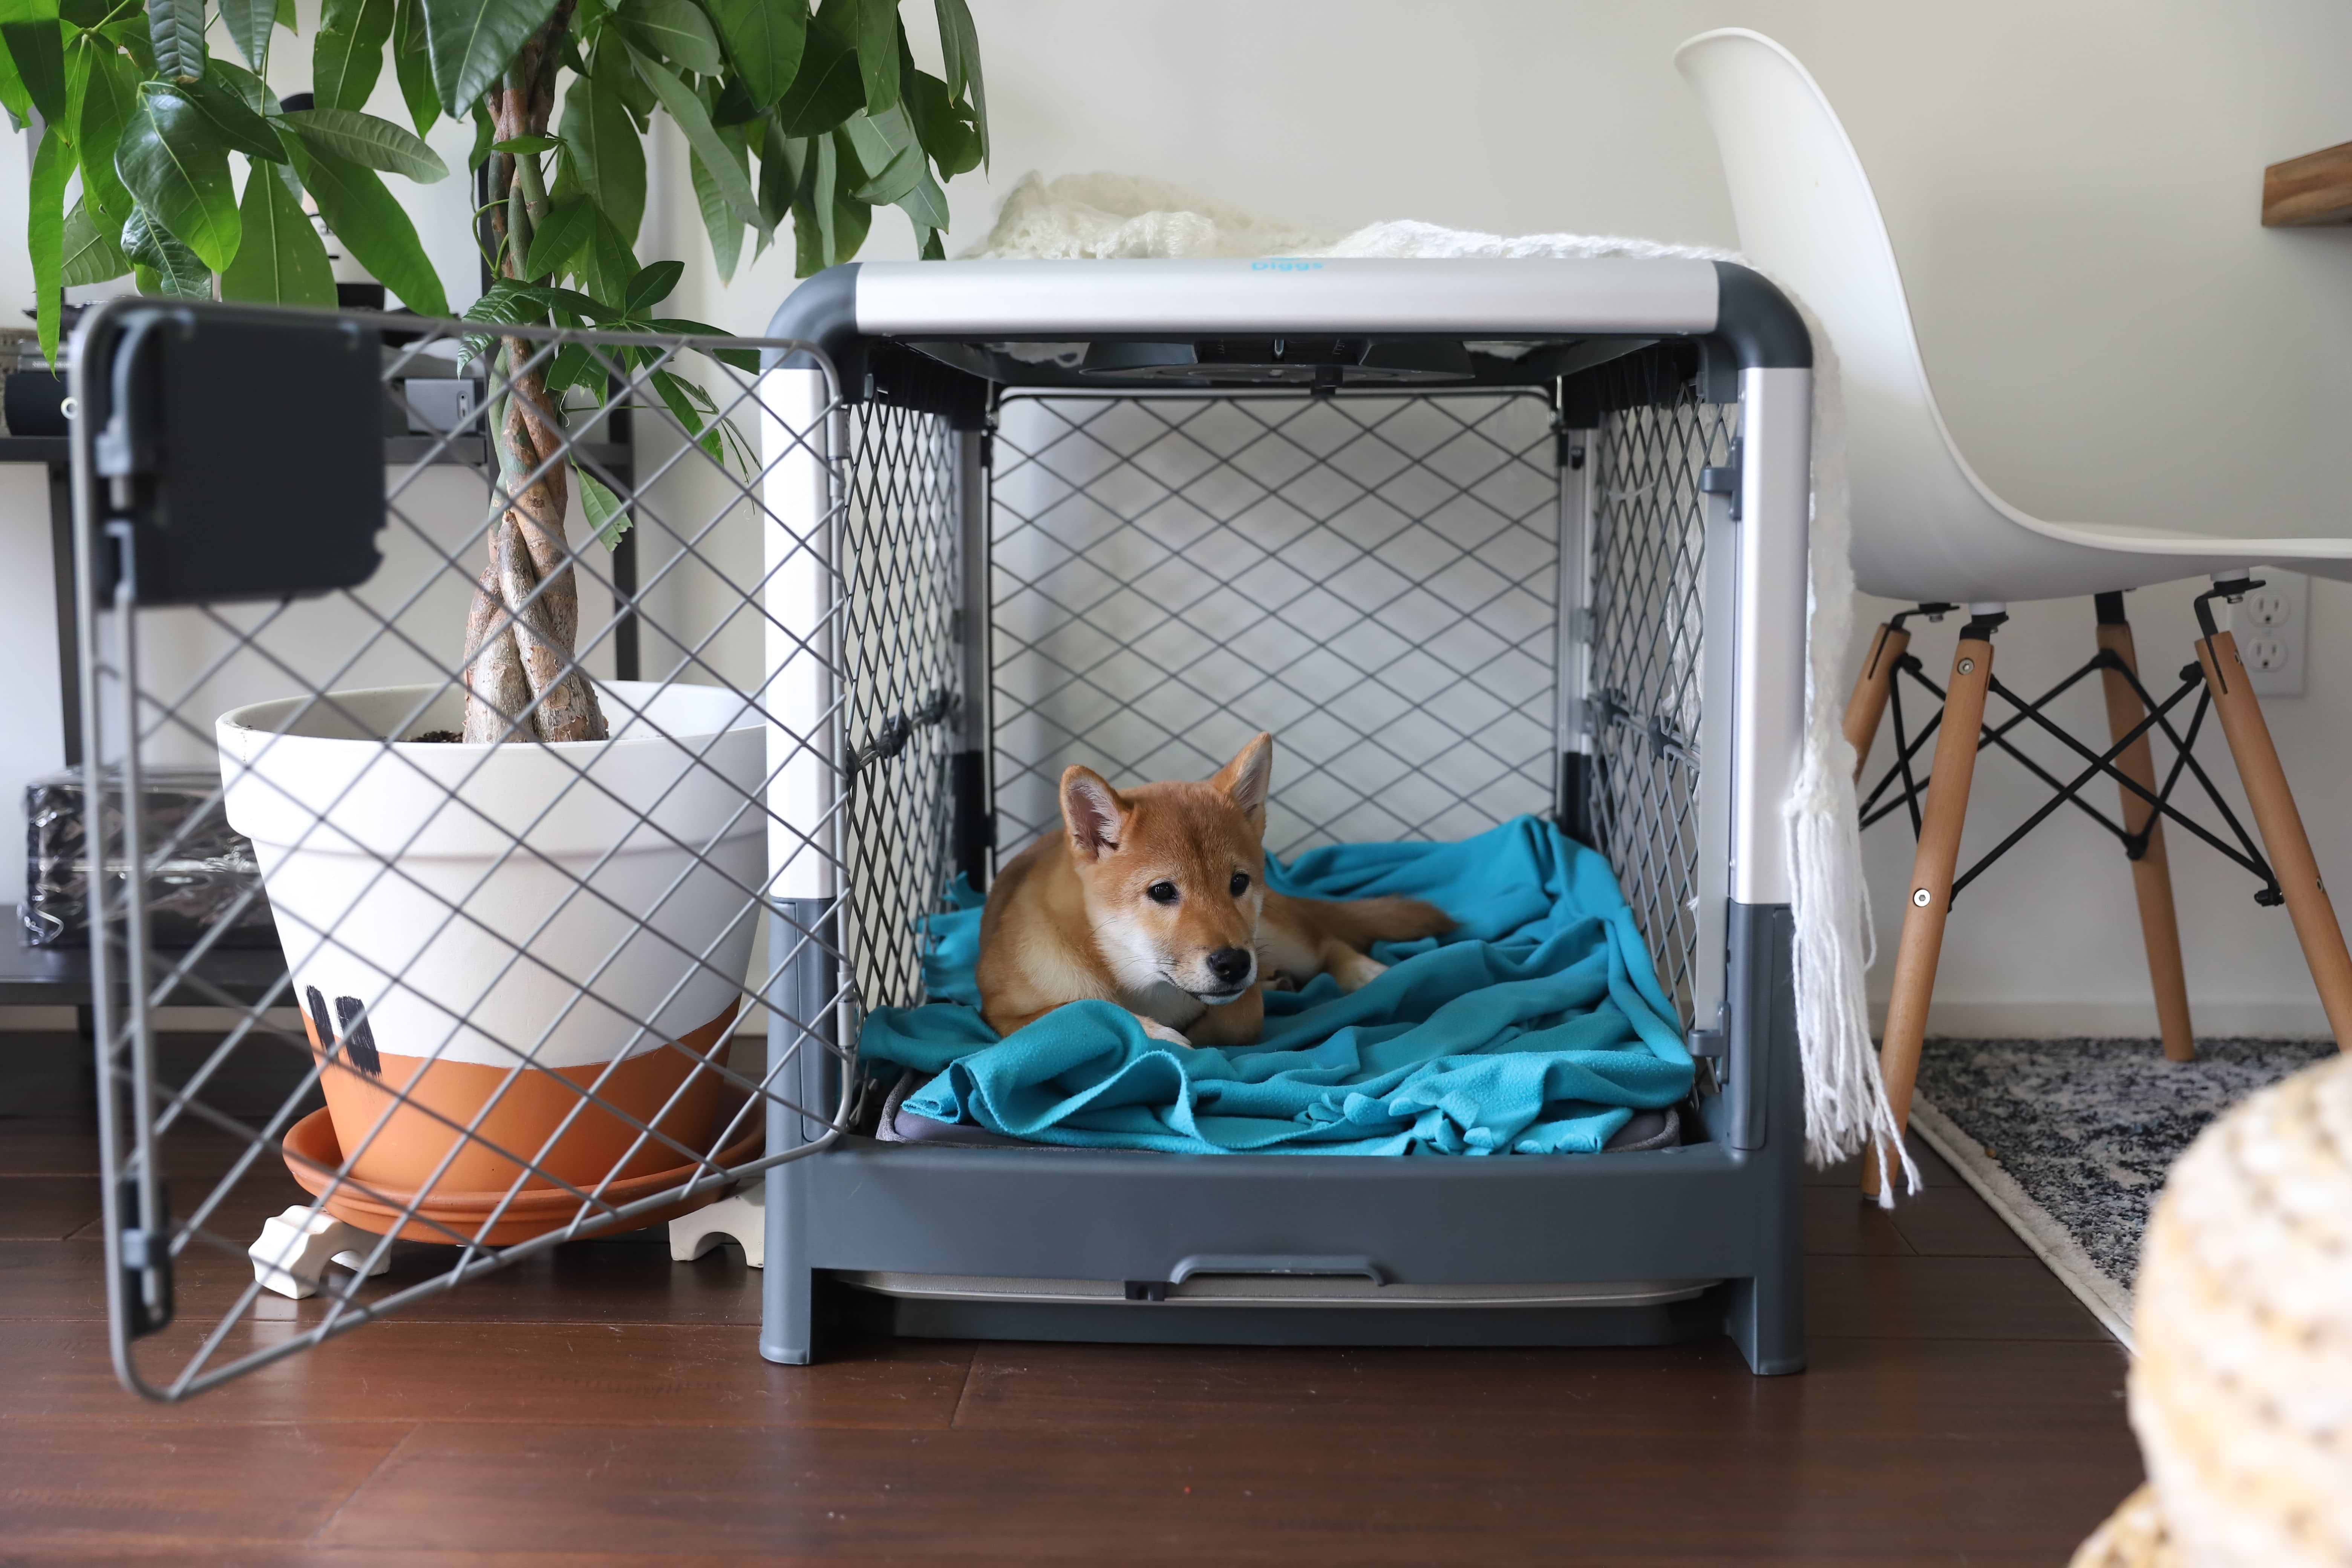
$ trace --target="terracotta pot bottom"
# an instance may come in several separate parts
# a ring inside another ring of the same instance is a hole
[[[502,1192],[524,1173],[519,1158],[538,1168],[525,1182],[526,1190],[549,1189],[551,1178],[590,1191],[600,1182],[661,1173],[681,1163],[681,1150],[706,1152],[719,1130],[723,1079],[711,1064],[723,1061],[738,1003],[681,1038],[613,1064],[521,1068],[398,1054],[371,1038],[363,1017],[347,1026],[348,1039],[325,1038],[325,1002],[312,990],[303,1011],[339,1147],[358,1149],[350,1174],[371,1188],[413,1192],[428,1185],[446,1194]],[[643,1135],[640,1126],[653,1126],[671,1143]]]
[[[526,1187],[507,1203],[507,1189],[455,1191],[443,1182],[415,1207],[415,1216],[404,1222],[402,1216],[415,1200],[415,1193],[365,1184],[366,1192],[346,1183],[327,1197],[323,1207],[333,1216],[375,1235],[394,1234],[399,1239],[457,1245],[452,1236],[488,1246],[508,1246],[564,1228],[579,1215],[582,1201],[571,1193],[541,1185]],[[297,1183],[315,1196],[326,1192],[343,1163],[330,1111],[322,1109],[309,1114],[289,1130],[283,1141],[284,1158]],[[687,1163],[612,1182],[600,1194],[602,1201],[617,1208],[689,1179],[698,1167]],[[662,1224],[715,1201],[722,1194],[717,1190],[633,1217],[633,1226]],[[764,1127],[759,1126],[716,1155],[716,1163],[730,1167],[756,1157],[763,1143]],[[504,1203],[504,1210],[485,1234],[482,1224]],[[583,1191],[594,1192],[596,1177],[580,1184]]]

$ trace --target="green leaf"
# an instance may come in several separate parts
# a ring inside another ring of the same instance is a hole
[[[276,0],[275,18],[278,25],[299,36],[296,0]]]
[[[203,79],[174,89],[196,107],[227,149],[270,162],[284,163],[287,158],[276,131],[253,108],[227,74],[238,68],[216,62]],[[238,70],[244,79],[259,89],[258,80]]]
[[[236,259],[220,277],[223,299],[325,309],[335,309],[338,300],[328,251],[299,200],[276,170],[256,166],[248,174],[240,210],[245,235]]]
[[[226,161],[226,149],[209,119],[184,95],[162,82],[143,83],[116,151],[116,171],[148,215],[187,246],[209,269],[225,268],[236,251],[241,229]]]
[[[223,25],[242,56],[257,72],[265,70],[277,18],[275,0],[218,0],[218,10]]]
[[[856,0],[856,47],[863,87],[863,101],[868,115],[879,115],[899,102],[898,0]]]
[[[442,105],[471,106],[499,79],[523,43],[544,25],[555,8],[556,0],[422,0],[434,79]]]
[[[584,513],[598,539],[609,551],[614,549],[634,521],[615,493],[585,468],[574,463],[572,469]]]
[[[101,219],[90,216],[86,195],[68,214],[63,230],[60,285],[67,288],[100,283],[121,277],[130,268],[130,262],[121,253],[116,236]]]
[[[925,172],[924,153],[901,105],[880,116],[853,115],[836,133],[845,138],[864,179],[850,185],[857,198],[879,205],[897,202],[913,189]]]
[[[708,18],[692,0],[623,0],[614,14],[631,39],[641,47],[698,75],[717,75],[724,68],[724,59],[718,38]]]
[[[722,282],[730,282],[740,256],[744,223],[719,190],[699,153],[690,153],[691,180],[700,214],[710,241],[714,263]],[[723,129],[719,133],[723,140],[730,134]]]
[[[710,0],[709,8],[729,55],[755,107],[762,111],[773,105],[793,84],[802,63],[808,28],[807,6],[799,0]]]
[[[624,298],[624,313],[632,318],[638,318],[674,291],[683,273],[683,263],[674,259],[656,262],[641,268],[631,279]]]
[[[731,336],[724,330],[709,324],[683,319],[655,318],[646,324],[654,332],[681,335]],[[757,374],[761,369],[760,352],[756,350],[711,347],[698,350],[713,359],[735,368]]]
[[[775,109],[775,121],[787,136],[804,137],[829,131],[863,107],[865,100],[855,43],[844,31],[836,12],[847,12],[854,0],[837,0],[816,15],[808,26],[803,57],[791,86]]]
[[[595,44],[592,75],[623,101],[639,134],[650,133],[652,116],[658,105],[651,89],[635,70],[625,34],[617,26],[602,28]]]
[[[146,0],[151,40],[157,74],[167,80],[184,83],[194,81],[204,74],[206,62],[205,0]]]
[[[837,262],[848,260],[857,254],[870,230],[872,207],[846,193],[835,192],[831,227],[834,247],[831,260]]]
[[[530,134],[492,142],[492,150],[516,156],[529,156],[557,149],[562,145],[560,139],[551,135]]]
[[[807,277],[833,264],[839,154],[835,137],[828,134],[813,142],[807,174],[793,209],[797,277]]]
[[[533,296],[540,299],[552,310],[592,322],[607,323],[621,320],[621,312],[578,290],[557,287],[535,285],[530,286]],[[579,324],[567,321],[566,324]]]
[[[442,107],[435,83],[420,0],[395,0],[393,51],[396,81],[417,133],[422,137],[441,116]]]
[[[163,229],[143,208],[136,209],[121,233],[121,248],[129,260],[148,270],[152,278],[141,279],[142,291],[157,291],[181,298],[209,299],[213,293],[211,275],[193,250],[176,237]]]
[[[130,56],[142,79],[154,69],[151,40],[142,18],[135,16],[124,16],[96,29],[100,35]]]
[[[685,136],[690,146],[702,156],[722,196],[746,221],[763,227],[765,224],[745,171],[734,163],[698,98],[665,67],[640,51],[630,51],[642,79],[647,82]]]
[[[79,63],[80,82],[79,112],[71,131],[80,159],[83,193],[110,232],[130,217],[134,203],[114,168],[114,154],[137,98],[141,68],[100,35],[85,33],[71,58]]]
[[[705,408],[712,406],[707,395],[667,370],[655,370],[647,379],[664,404],[684,429],[715,462],[723,461],[723,448],[717,432],[706,430],[704,421],[696,405],[697,398]]]
[[[316,109],[354,110],[363,109],[381,73],[384,48],[394,31],[394,0],[323,0],[320,26],[313,43],[313,89]]]
[[[470,111],[476,132],[468,161],[469,173],[480,170],[490,155],[496,132],[495,125],[487,110],[478,101]]]
[[[759,129],[762,139],[760,151],[759,196],[763,215],[772,226],[784,221],[806,178],[810,153],[806,139],[786,137],[771,118]]]
[[[231,62],[215,59],[209,64],[205,79],[207,84],[217,80],[247,110],[266,121],[282,111],[277,97],[261,79],[251,72]]]
[[[60,126],[45,129],[33,158],[28,194],[27,238],[35,285],[37,335],[46,359],[53,367],[57,362],[62,300],[61,277],[65,220],[64,197],[68,176],[75,163],[74,153]]]
[[[560,275],[571,260],[592,239],[595,216],[593,205],[583,197],[575,197],[551,207],[533,234],[522,270],[532,279]]]
[[[425,316],[448,315],[446,297],[408,216],[375,173],[296,138],[288,142],[297,171],[333,236],[357,262],[412,310]]]
[[[934,0],[947,80],[950,97],[971,102],[983,164],[987,162],[990,147],[985,96],[975,26],[966,0]]]
[[[568,88],[559,132],[575,182],[618,229],[625,243],[636,234],[643,217],[646,185],[646,161],[638,132],[623,100],[605,78],[576,78]]]
[[[540,290],[509,278],[495,280],[465,312],[462,320],[503,325],[544,324],[549,309]],[[462,365],[489,352],[496,340],[496,333],[483,332],[465,334],[458,363]]]
[[[949,227],[949,211],[944,194],[933,180],[928,168],[918,164],[918,179],[912,188],[896,199],[895,204],[907,213],[915,225],[919,237],[928,231],[943,231]],[[925,258],[944,258],[940,256]]]
[[[16,0],[0,10],[0,43],[4,41],[27,100],[47,123],[64,124],[68,118],[68,93],[64,59],[64,32],[54,0]]]
[[[321,109],[285,113],[281,118],[312,150],[323,152],[367,168],[401,174],[420,184],[430,184],[446,177],[449,170],[437,154],[407,129],[373,115],[347,110]]]
[[[0,29],[0,108],[5,108],[13,126],[20,130],[30,125],[32,110],[30,97],[12,54],[5,43],[5,29]]]
[[[917,72],[909,85],[906,101],[919,139],[943,177],[950,178],[980,166],[981,153],[978,135],[950,95],[946,83],[926,73]]]
[[[628,237],[623,234],[608,216],[599,211],[585,257],[575,258],[573,268],[587,289],[602,300],[619,300],[638,269]]]
[[[940,231],[932,229],[920,230],[919,258],[926,260],[945,260],[946,256]]]

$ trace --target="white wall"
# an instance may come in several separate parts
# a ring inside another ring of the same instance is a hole
[[[1707,26],[1744,24],[1775,35],[1805,59],[1843,116],[1882,197],[1947,416],[1974,465],[2009,500],[2044,515],[2229,531],[2319,531],[2344,526],[2339,427],[2352,386],[2352,229],[2273,233],[2256,225],[2262,165],[2352,136],[2352,9],[2321,0],[2269,0],[2225,7],[2187,0],[1985,0],[1968,7],[1782,0],[1487,0],[1441,6],[1389,0],[974,0],[991,91],[994,172],[954,183],[950,251],[972,243],[1019,174],[1112,169],[1185,183],[1230,201],[1337,229],[1403,216],[1508,233],[1575,228],[1728,245],[1737,239],[1706,127],[1669,60],[1675,42]],[[2068,812],[1963,898],[1948,942],[1937,1013],[1944,1029],[2151,1028],[2125,863],[2105,836]],[[2256,910],[2242,878],[2176,836],[2174,854],[2193,994],[2207,1030],[2317,1029],[2319,1019],[2284,912]],[[2273,722],[2326,871],[2351,887],[2352,592],[2324,582],[2316,587],[2308,697],[2275,704]],[[2051,679],[2090,648],[2089,605],[2022,606],[2000,643],[2002,675],[2022,689]],[[759,331],[791,284],[788,244],[746,268],[730,289],[692,271],[674,308],[739,330]],[[2189,658],[2187,590],[2158,588],[2131,600],[2145,665],[2159,672]],[[693,256],[702,242],[671,132],[671,164],[655,190],[646,253]],[[1891,822],[1867,846],[1884,947],[1891,952],[1909,845]],[[1988,846],[2031,806],[2013,768],[1986,764],[1969,847]],[[435,234],[463,237],[456,179],[424,195]],[[869,257],[909,255],[904,219],[881,214]],[[927,5],[908,5],[919,55],[936,60]],[[2087,733],[2104,722],[2088,690],[2061,714]],[[11,560],[34,521],[10,510],[0,534]],[[1916,645],[1932,668],[1949,655],[1949,622]],[[0,289],[14,301],[22,286],[0,246]],[[7,158],[0,182],[22,181],[22,159]]]

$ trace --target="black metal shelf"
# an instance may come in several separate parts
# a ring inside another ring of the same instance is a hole
[[[92,955],[88,948],[29,947],[7,943],[0,946],[0,1005],[87,1005],[91,996]],[[287,973],[281,952],[274,949],[220,949],[206,952],[193,973],[203,984],[182,984],[162,1001],[170,1005],[205,1005],[218,1004],[223,994],[239,1004],[252,1004],[269,996]],[[163,949],[153,953],[152,958],[176,965],[178,955]]]

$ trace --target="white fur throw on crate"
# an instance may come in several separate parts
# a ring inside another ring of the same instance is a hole
[[[1806,735],[1800,772],[1785,806],[1795,878],[1796,1001],[1805,1080],[1807,1154],[1823,1165],[1851,1156],[1873,1140],[1892,1143],[1895,1133],[1870,1033],[1863,976],[1871,960],[1871,928],[1860,863],[1852,749],[1842,730],[1842,663],[1850,628],[1853,595],[1842,402],[1836,357],[1818,320],[1806,310],[1816,356]],[[1089,259],[1123,258],[1307,256],[1343,258],[1680,258],[1745,262],[1736,252],[1619,237],[1559,234],[1507,238],[1409,221],[1381,222],[1339,237],[1265,220],[1177,187],[1141,179],[1097,173],[1046,182],[1026,175],[1009,195],[987,239],[966,255],[975,259]],[[1919,1179],[1906,1152],[1903,1165],[1915,1192]]]

